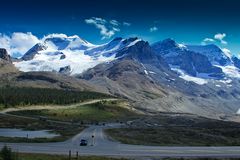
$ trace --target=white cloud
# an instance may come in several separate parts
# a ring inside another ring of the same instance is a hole
[[[205,44],[210,42],[214,42],[217,41],[215,40],[220,41],[220,43],[226,45],[227,43],[228,42],[223,39],[226,37],[226,33],[219,33],[215,34],[213,38],[205,38],[202,42],[202,44],[206,45]]]
[[[214,38],[220,40],[222,40],[225,36],[226,38],[226,34],[224,33],[220,34],[222,33],[219,33],[215,35]]]
[[[227,42],[223,39],[227,36],[226,35],[225,33],[218,33],[214,35],[214,37],[217,41],[218,40],[223,44],[227,44]]]
[[[110,38],[118,32],[120,31],[120,28],[117,26],[121,24],[118,21],[114,20],[112,20],[108,21],[102,18],[94,17],[93,17],[89,19],[85,19],[85,22],[88,24],[94,25],[96,28],[100,30],[100,34],[102,35],[102,39],[105,39]]]
[[[36,36],[32,35],[33,34],[29,32],[25,33],[19,32],[14,32],[11,36],[3,35],[5,34],[0,34],[0,47],[3,48],[7,49],[8,53],[12,56],[21,56],[24,54],[32,47],[37,43],[41,42],[40,41]]]
[[[125,22],[123,22],[123,26],[131,26],[131,23]]]
[[[158,30],[159,29],[155,26],[151,27],[149,30],[150,32],[154,32]]]
[[[115,26],[119,26],[121,24],[116,20],[110,20],[109,23]]]
[[[206,38],[202,41],[205,42],[214,42],[215,40],[211,38]]]
[[[57,33],[51,33],[53,34],[49,34],[45,36],[44,36],[43,40],[47,39],[48,38],[56,37],[61,38],[78,38],[80,37],[76,35],[70,36],[65,35],[67,34]]]
[[[5,35],[0,33],[0,48],[4,48],[8,50],[9,50],[10,46],[10,37],[9,37]]]

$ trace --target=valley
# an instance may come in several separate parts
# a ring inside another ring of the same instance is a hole
[[[49,130],[60,135],[52,138],[34,138],[32,139],[15,137],[17,138],[0,137],[0,141],[11,142],[51,142],[64,141],[77,134],[84,128],[92,124],[102,124],[110,122],[121,122],[136,118],[140,116],[140,115],[134,112],[129,108],[125,107],[129,104],[125,102],[120,101],[116,99],[103,99],[101,100],[94,100],[73,105],[65,106],[38,106],[10,108],[4,110],[0,112],[1,123],[0,126],[2,128],[17,128],[27,130]]]
[[[240,0],[84,0],[1,0],[0,6],[0,160],[240,160],[240,20]]]
[[[55,34],[46,37],[27,51],[24,56],[19,59],[14,59],[9,56],[6,50],[2,49],[0,60],[0,127],[5,131],[15,131],[22,132],[27,136],[7,136],[7,134],[0,136],[0,146],[8,145],[15,151],[34,154],[54,154],[67,155],[69,151],[78,152],[83,156],[118,156],[126,158],[133,157],[195,157],[199,158],[208,157],[240,157],[239,140],[240,118],[238,114],[240,93],[239,68],[234,62],[239,60],[234,57],[227,57],[221,49],[214,45],[205,45],[197,46],[180,44],[171,39],[167,39],[151,44],[139,38],[116,38],[108,43],[100,45],[94,45],[82,39],[78,36],[69,36]],[[45,137],[32,137],[33,131],[45,133]],[[87,146],[80,146],[81,140],[87,140]],[[52,137],[46,137],[47,133],[56,135]],[[214,53],[213,57],[208,55]]]

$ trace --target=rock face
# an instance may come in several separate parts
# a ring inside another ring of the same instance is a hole
[[[59,73],[65,74],[68,75],[71,73],[71,68],[68,64],[68,66],[62,67],[60,68]]]
[[[210,45],[188,45],[186,46],[188,50],[198,53],[199,53],[207,57],[212,64],[223,65],[225,65],[231,63],[231,61],[229,57],[225,55],[225,53],[217,46],[213,44],[208,44]]]
[[[8,54],[6,49],[2,48],[0,48],[0,59],[2,59],[11,63],[11,61],[12,63],[11,58]]]
[[[105,91],[114,95],[125,98],[131,101],[134,106],[143,110],[155,112],[160,111],[166,112],[191,113],[213,118],[218,118],[224,114],[235,114],[238,108],[237,105],[239,103],[240,93],[240,87],[237,87],[233,92],[233,88],[228,89],[229,85],[221,82],[216,83],[211,81],[201,86],[195,83],[183,80],[174,72],[170,68],[161,56],[152,49],[147,42],[140,41],[129,47],[128,47],[118,51],[116,55],[119,58],[109,63],[102,63],[88,70],[81,74],[80,78],[84,79],[93,84],[101,87]],[[182,51],[181,47],[169,44],[172,48],[176,47],[177,52],[176,63],[184,70],[188,70],[190,74],[196,74],[196,72],[209,73],[213,74],[221,72],[216,66],[216,68],[211,64],[206,56],[190,51]],[[221,84],[221,88],[215,86]],[[232,83],[240,84],[237,81]],[[168,49],[164,48],[163,51]]]
[[[127,47],[121,50],[116,54],[116,58],[120,58],[121,60],[121,57],[125,59],[130,59],[136,61],[137,61],[143,64],[147,64],[161,68],[163,68],[170,69],[168,65],[161,56],[158,56],[155,52],[150,46],[148,42],[144,41],[140,41],[136,43],[137,44],[130,46],[132,47]]]
[[[240,59],[236,58],[238,57],[233,57],[232,60],[235,66],[240,69]]]
[[[0,74],[0,78],[9,78],[6,76],[1,76],[3,74],[7,75],[8,74],[17,73],[19,72],[16,67],[12,64],[12,61],[10,55],[8,55],[7,50],[2,48],[0,48]]]
[[[66,58],[66,56],[67,55],[63,54],[60,56],[60,60],[62,60]]]
[[[160,42],[153,44],[152,47],[157,54],[163,57],[165,61],[169,64],[174,67],[176,67],[184,71],[188,74],[192,76],[196,76],[199,74],[207,74],[207,76],[215,78],[222,78],[224,75],[221,69],[221,68],[216,67],[209,61],[208,57],[204,55],[187,49],[186,46],[181,46],[171,39],[167,39]]]
[[[31,60],[33,59],[36,54],[39,54],[39,51],[42,51],[47,49],[47,46],[43,45],[45,44],[37,43],[36,45],[31,48],[31,49],[26,52],[22,58],[22,60],[26,61]]]
[[[208,74],[209,77],[221,78],[224,76],[222,70],[219,68],[212,65],[206,57],[200,54],[192,52],[187,52],[184,52],[181,54],[176,58],[172,59],[172,65],[175,65],[181,67],[179,68],[185,71],[189,74],[193,76],[198,76],[196,75],[200,73],[204,73]]]

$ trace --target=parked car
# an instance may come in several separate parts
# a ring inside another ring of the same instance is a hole
[[[80,144],[80,146],[87,146],[87,142],[88,144],[87,140],[83,139],[81,139]]]

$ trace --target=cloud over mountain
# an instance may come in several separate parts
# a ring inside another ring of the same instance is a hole
[[[223,44],[227,44],[227,42],[223,39],[227,36],[226,35],[225,33],[219,33],[214,36],[215,39],[220,41],[222,45]]]
[[[206,37],[208,38],[203,39],[202,44],[211,43],[218,41],[222,44],[225,45],[227,45],[228,44],[226,40],[223,39],[227,36],[226,33],[218,33],[214,35],[213,38]]]
[[[26,53],[27,50],[40,41],[39,39],[30,32],[25,33],[19,32],[14,32],[13,34],[9,36],[4,34],[0,34],[0,47],[3,48],[7,49],[7,50],[11,56],[18,57],[19,57]]]

